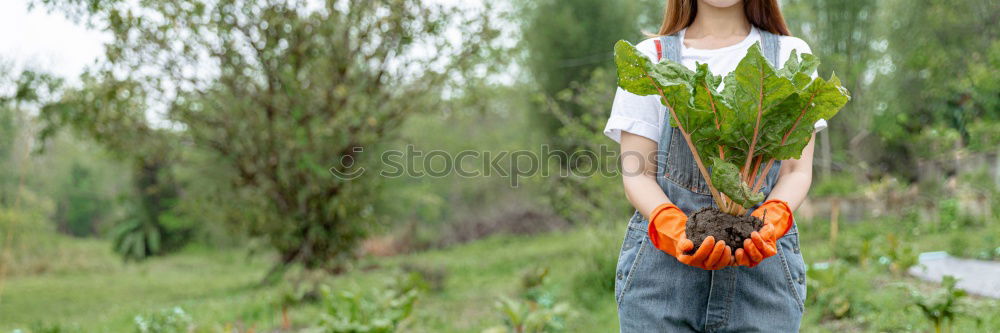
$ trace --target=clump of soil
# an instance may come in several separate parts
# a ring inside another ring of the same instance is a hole
[[[723,212],[717,208],[709,207],[705,207],[692,215],[688,220],[686,226],[686,234],[696,247],[687,253],[693,253],[708,236],[713,236],[716,241],[722,241],[734,251],[737,249],[742,248],[744,239],[748,239],[753,231],[757,231],[763,227],[763,221],[753,216],[734,216]]]

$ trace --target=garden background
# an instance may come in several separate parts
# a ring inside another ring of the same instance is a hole
[[[463,168],[479,175],[427,175],[453,166],[428,154],[412,159],[413,171],[396,178],[380,176],[386,151],[499,152],[556,150],[579,156],[617,146],[601,134],[616,87],[611,45],[621,38],[637,43],[659,27],[662,0],[357,1],[213,0],[16,0],[4,6],[8,17],[29,18],[9,31],[0,64],[0,332],[311,332],[409,331],[422,332],[616,332],[615,265],[630,210],[617,177],[586,172],[615,167],[615,159],[556,159],[527,175],[487,171],[489,164],[471,157]],[[853,95],[850,104],[818,135],[815,177],[809,199],[796,213],[802,251],[809,269],[802,331],[1000,331],[1000,300],[955,289],[953,281],[921,281],[910,274],[941,253],[1000,266],[1000,128],[1000,2],[989,0],[782,0],[783,11],[793,34],[807,41],[821,60],[820,75],[836,72]],[[93,36],[95,43],[63,37],[66,53],[87,53],[79,67],[31,50],[33,36],[53,38],[46,28]],[[507,154],[497,164],[518,167],[519,161]],[[366,170],[356,178],[337,177]]]

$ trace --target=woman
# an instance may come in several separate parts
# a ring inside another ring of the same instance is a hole
[[[616,294],[622,332],[747,332],[754,331],[777,332],[797,331],[802,316],[805,293],[805,270],[791,213],[804,200],[811,183],[814,140],[807,145],[799,159],[783,161],[772,168],[762,189],[768,200],[751,209],[753,216],[766,217],[764,228],[755,233],[734,253],[729,245],[709,237],[690,255],[684,254],[695,247],[684,233],[687,215],[714,203],[680,132],[672,130],[667,121],[667,111],[656,96],[638,96],[619,89],[604,133],[621,144],[623,179],[627,198],[637,210],[628,225],[617,267]],[[654,61],[672,60],[694,70],[696,63],[707,63],[713,74],[724,75],[734,70],[751,45],[760,41],[764,55],[773,66],[781,67],[795,49],[798,54],[811,53],[809,46],[800,39],[790,36],[776,0],[668,0],[663,23],[658,36],[639,43],[636,47]],[[822,120],[815,124],[816,131],[826,128],[826,122]]]

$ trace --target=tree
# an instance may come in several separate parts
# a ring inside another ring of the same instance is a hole
[[[140,2],[137,8],[110,1],[43,0],[48,4],[63,4],[65,12],[85,11],[89,22],[104,22],[98,27],[114,35],[106,50],[107,57],[94,76],[99,82],[119,82],[133,90],[124,90],[164,109],[166,128],[172,128],[193,146],[213,154],[227,175],[218,181],[225,198],[238,203],[229,218],[253,235],[265,239],[278,253],[279,261],[267,278],[277,277],[290,263],[338,271],[352,255],[355,242],[364,235],[372,218],[371,203],[378,181],[373,172],[356,179],[340,179],[334,174],[351,174],[367,161],[376,144],[387,140],[406,117],[432,105],[446,87],[457,88],[478,69],[473,66],[485,56],[498,32],[492,27],[489,11],[464,10],[415,0],[325,1],[317,9],[302,1],[206,1],[196,0]],[[146,113],[146,107],[110,111],[112,116],[97,123],[116,122],[135,112]],[[460,27],[459,36],[448,35],[449,28]]]
[[[149,108],[145,99],[146,93],[138,82],[117,80],[109,73],[86,73],[81,76],[83,88],[66,89],[59,100],[46,104],[41,108],[40,119],[44,125],[38,136],[44,141],[52,138],[60,128],[69,127],[79,134],[92,139],[130,166],[134,196],[127,202],[128,214],[112,231],[113,249],[126,260],[142,260],[151,256],[164,254],[183,245],[187,241],[190,231],[187,227],[172,228],[165,223],[180,197],[179,188],[171,169],[180,154],[174,143],[179,135],[170,130],[154,127],[144,114]]]
[[[559,175],[569,170],[602,170],[614,167],[614,161],[595,161],[582,166],[567,158],[574,153],[595,153],[608,147],[602,132],[615,92],[613,52],[614,43],[622,38],[635,39],[644,38],[643,32],[655,32],[662,17],[664,1],[656,0],[577,0],[573,1],[543,0],[519,2],[522,61],[530,79],[529,85],[538,90],[538,103],[534,104],[536,111],[533,115],[539,128],[549,139],[549,144],[556,150],[568,152],[567,157],[560,158],[556,171]],[[602,219],[596,215],[619,216],[626,206],[620,199],[620,187],[607,187],[618,180],[599,177],[552,177],[546,187],[556,212],[570,221]]]
[[[582,84],[588,81],[595,69],[602,68],[609,71],[613,68],[613,46],[616,41],[625,38],[641,38],[643,31],[655,31],[662,16],[663,1],[654,0],[632,1],[583,0],[571,1],[543,0],[519,2],[521,17],[521,44],[524,50],[523,61],[527,70],[543,97],[553,99],[559,93],[570,88],[573,82]],[[552,113],[542,111],[538,114],[543,129],[553,135],[564,125]],[[582,114],[582,107],[566,100],[555,100],[562,109],[574,116]],[[574,148],[573,143],[559,141],[560,148]],[[607,81],[608,89],[614,90],[614,82]]]
[[[827,177],[833,168],[833,150],[846,150],[854,160],[871,160],[879,151],[875,149],[864,149],[872,146],[871,126],[875,107],[885,95],[879,89],[871,89],[871,80],[865,77],[873,75],[881,55],[872,45],[880,41],[878,20],[874,19],[879,13],[879,2],[874,0],[791,0],[784,2],[783,11],[786,15],[789,27],[793,34],[809,42],[813,53],[823,60],[819,71],[825,73],[836,72],[852,95],[852,101],[841,111],[843,115],[826,130],[819,133],[818,160],[822,176]]]
[[[29,70],[16,71],[10,64],[0,62],[0,207],[12,205],[18,192],[17,187],[22,180],[17,171],[26,154],[17,154],[18,150],[16,146],[21,141],[18,137],[22,132],[26,107],[46,101],[63,84],[61,80],[46,73]]]
[[[884,108],[876,110],[875,126],[879,131],[891,154],[884,154],[883,162],[913,179],[936,180],[934,176],[922,177],[912,167],[921,156],[926,141],[940,141],[942,136],[950,136],[949,132],[955,131],[960,135],[959,145],[968,145],[970,125],[987,121],[992,122],[1000,121],[1000,114],[997,110],[997,70],[1000,28],[996,23],[1000,18],[1000,3],[988,0],[949,2],[896,0],[885,3],[882,19],[886,24],[886,52],[890,62],[890,68],[877,84],[889,88]],[[943,151],[955,151],[953,145]]]

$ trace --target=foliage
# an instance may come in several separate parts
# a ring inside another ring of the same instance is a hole
[[[844,173],[834,173],[813,183],[809,190],[809,196],[812,198],[839,197],[850,197],[862,194],[857,179],[854,174]]]
[[[560,215],[572,221],[615,221],[626,215],[631,208],[626,200],[619,200],[625,196],[618,177],[604,176],[604,172],[617,170],[617,159],[603,158],[603,152],[618,152],[619,147],[608,145],[603,130],[607,120],[607,111],[613,98],[615,80],[613,71],[603,68],[597,68],[586,82],[572,82],[569,87],[552,98],[547,98],[547,111],[551,113],[559,120],[561,127],[557,132],[559,140],[571,146],[580,148],[575,152],[571,152],[570,156],[589,156],[593,158],[581,158],[577,161],[550,165],[550,172],[559,177],[549,177],[545,180],[553,206]],[[566,104],[575,105],[575,110],[567,109]],[[595,172],[601,173],[597,176],[588,176]]]
[[[984,139],[981,135],[971,136],[970,125],[982,122],[994,122],[1000,119],[996,106],[1000,98],[998,94],[997,53],[1000,27],[991,23],[997,21],[1000,3],[987,0],[973,0],[954,3],[943,3],[927,0],[885,2],[882,14],[886,58],[889,64],[887,73],[877,78],[876,84],[888,87],[883,110],[876,113],[874,128],[886,144],[881,161],[895,172],[911,179],[934,181],[939,175],[921,173],[910,167],[920,160],[921,142],[913,142],[911,138],[922,133],[928,127],[947,127],[959,132],[962,146]]]
[[[908,242],[900,240],[895,233],[890,233],[885,236],[886,239],[884,243],[885,248],[883,249],[887,263],[892,273],[899,275],[905,274],[909,268],[919,263],[919,255],[912,245]]]
[[[175,145],[178,135],[169,130],[155,127],[147,119],[145,114],[150,107],[145,99],[146,93],[138,83],[115,79],[108,73],[96,75],[88,73],[82,76],[83,88],[66,89],[59,100],[46,104],[41,108],[39,118],[44,126],[37,136],[44,141],[52,140],[62,128],[69,127],[76,133],[92,139],[130,166],[134,199],[124,201],[129,214],[116,222],[115,238],[124,239],[122,233],[133,232],[137,234],[128,237],[137,242],[153,241],[157,243],[128,245],[129,251],[118,243],[112,248],[127,260],[142,260],[150,256],[164,254],[170,249],[177,248],[160,246],[159,242],[160,236],[150,237],[150,230],[156,229],[158,234],[175,231],[166,227],[163,218],[170,214],[180,197],[179,186],[172,172],[179,153]],[[186,240],[186,227],[170,235],[171,239],[183,244]],[[136,221],[141,221],[143,228],[135,228]]]
[[[725,211],[736,215],[764,199],[757,193],[774,161],[798,158],[812,136],[814,123],[820,119],[830,119],[849,101],[849,94],[834,74],[829,80],[810,77],[820,62],[810,54],[792,54],[781,69],[773,68],[762,55],[759,43],[753,45],[735,69],[724,78],[712,74],[706,64],[699,64],[694,72],[673,61],[653,63],[628,42],[620,41],[616,46],[616,62],[618,66],[619,86],[637,95],[658,95],[670,111],[671,125],[681,131],[718,206]],[[710,166],[714,169],[711,177],[706,169]],[[721,92],[717,89],[724,81],[725,85]],[[720,191],[728,196],[722,198]]]
[[[534,302],[527,300],[514,300],[506,297],[502,297],[497,302],[495,306],[504,316],[504,320],[505,328],[491,328],[483,332],[524,332],[529,333],[556,332],[564,330],[564,318],[571,313],[569,305],[565,303],[551,304]]]
[[[192,331],[193,327],[193,322],[191,316],[178,306],[174,308],[145,316],[139,315],[134,318],[136,333],[186,333]]]
[[[225,200],[236,201],[241,209],[229,213],[230,220],[248,231],[250,235],[264,239],[279,253],[279,262],[268,276],[270,281],[292,263],[338,270],[352,255],[357,240],[365,235],[371,216],[371,199],[378,180],[371,175],[357,179],[347,179],[361,168],[375,144],[386,141],[403,120],[439,98],[443,86],[460,83],[487,52],[497,34],[487,13],[410,0],[391,0],[356,2],[328,0],[318,8],[310,8],[306,2],[272,1],[264,2],[187,0],[171,2],[140,2],[126,10],[115,1],[82,5],[73,1],[41,1],[49,5],[65,4],[67,12],[83,7],[87,21],[103,23],[98,27],[114,36],[106,47],[106,56],[88,76],[99,86],[120,86],[102,91],[131,96],[135,104],[108,109],[91,122],[95,128],[122,127],[138,133],[166,131],[145,129],[140,121],[150,106],[145,101],[159,102],[171,127],[179,129],[185,141],[214,155],[217,166],[226,169],[225,177],[214,182]],[[453,24],[464,30],[457,40],[446,33]],[[85,97],[98,93],[88,90],[80,93]]]
[[[318,324],[323,332],[395,332],[412,313],[419,294],[427,289],[426,284],[418,274],[412,273],[400,276],[385,286],[362,291],[342,290],[335,290],[328,286],[322,288],[322,302],[325,309]]]
[[[119,223],[111,232],[113,250],[121,256],[125,261],[134,260],[141,260],[156,254],[161,253],[162,235],[161,229],[155,224],[136,219],[130,219]]]
[[[884,22],[874,19],[887,1],[869,0],[784,0],[782,4],[782,10],[792,34],[808,42],[813,53],[824,61],[819,68],[821,72],[831,72],[835,69],[845,86],[852,94],[850,103],[844,107],[836,121],[831,123],[827,129],[817,134],[816,167],[820,179],[830,176],[836,170],[852,173],[875,171],[866,163],[855,163],[859,161],[867,162],[883,158],[882,143],[872,130],[874,110],[885,102],[885,89],[878,89],[870,78],[874,74],[883,72],[884,60],[879,48],[884,46],[885,41],[879,30]]]
[[[572,280],[570,286],[576,301],[588,310],[595,311],[608,300],[614,300],[615,276],[618,258],[616,254],[620,247],[621,238],[608,235],[618,235],[622,230],[598,226],[597,230],[588,234],[587,240],[581,251],[580,262]]]
[[[565,1],[553,0],[531,1],[518,0],[514,3],[519,7],[517,11],[520,25],[520,39],[519,50],[523,50],[523,63],[546,104],[553,103],[573,119],[588,113],[589,105],[556,97],[575,84],[585,84],[592,81],[594,73],[598,70],[611,70],[613,56],[607,48],[623,36],[640,37],[642,31],[654,28],[661,17],[663,2],[656,0],[587,0]],[[537,125],[551,135],[559,133],[566,124],[551,112],[537,112]],[[571,150],[579,147],[569,138],[556,138],[553,142],[556,148]],[[599,92],[613,92],[613,84],[605,80]],[[608,110],[611,98],[600,99],[603,111]]]
[[[807,272],[807,296],[806,305],[818,312],[823,317],[837,319],[851,316],[859,311],[861,299],[861,295],[855,285],[856,277],[849,272],[849,268],[842,264],[835,262],[826,266],[811,265]]]
[[[556,302],[553,294],[545,286],[549,271],[548,267],[537,266],[522,272],[521,282],[522,294],[520,298],[514,299],[507,297],[501,297],[495,302],[495,307],[502,315],[505,327],[494,327],[483,331],[492,333],[507,332],[527,332],[534,333],[563,331],[566,327],[566,320],[574,314],[568,304]]]
[[[930,295],[926,295],[918,290],[910,288],[910,296],[912,299],[912,305],[920,309],[925,318],[931,322],[937,333],[943,332],[942,330],[950,332],[952,323],[956,318],[964,316],[975,318],[975,314],[969,311],[963,300],[968,295],[964,290],[955,288],[958,281],[954,276],[947,275],[942,278],[942,284],[943,288]]]
[[[664,2],[660,0],[514,0],[519,43],[511,52],[522,66],[530,81],[522,86],[527,90],[524,94],[534,95],[529,104],[521,107],[527,109],[532,121],[524,126],[522,130],[540,131],[543,137],[534,142],[543,141],[550,150],[565,152],[564,156],[558,158],[545,170],[559,177],[545,177],[541,184],[555,213],[574,224],[595,221],[608,223],[626,215],[631,207],[622,199],[624,195],[617,177],[591,177],[587,173],[593,170],[614,170],[616,166],[610,159],[601,159],[592,164],[587,158],[573,159],[569,157],[607,151],[617,152],[617,145],[610,145],[602,130],[606,122],[615,89],[612,52],[608,49],[617,40],[623,38],[643,38],[642,32],[654,32],[660,21]]]

